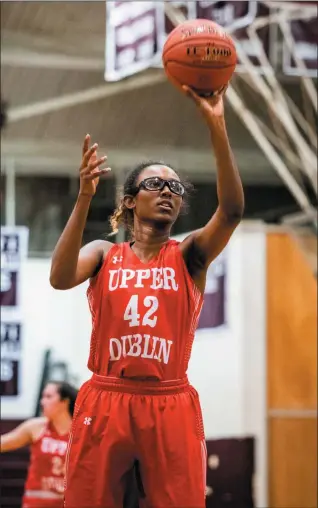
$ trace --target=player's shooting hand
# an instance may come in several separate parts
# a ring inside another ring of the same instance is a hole
[[[104,164],[107,159],[107,155],[99,158],[97,156],[98,143],[94,143],[90,148],[90,135],[86,135],[83,145],[82,152],[82,160],[80,168],[80,187],[79,194],[83,195],[92,196],[95,194],[97,186],[98,185],[100,176],[104,175],[111,170],[109,167],[105,168],[101,168],[101,165]]]
[[[220,118],[224,118],[224,102],[223,97],[229,85],[225,85],[227,86],[222,87],[219,91],[215,92],[213,96],[209,97],[203,97],[198,95],[194,90],[189,87],[185,86],[182,87],[185,94],[193,100],[201,112],[208,124],[210,126],[214,125]]]

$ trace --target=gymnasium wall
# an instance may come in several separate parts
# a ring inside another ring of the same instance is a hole
[[[189,378],[198,391],[200,396],[207,439],[254,437],[256,441],[255,450],[255,472],[254,485],[256,506],[263,507],[267,505],[266,438],[266,231],[259,223],[243,223],[236,232],[225,250],[226,268],[227,273],[225,293],[226,303],[226,324],[220,328],[201,330],[197,331],[189,371]],[[181,240],[185,235],[176,238]]]
[[[257,440],[256,451],[256,486],[257,496],[261,501],[259,506],[265,506],[265,433],[265,282],[266,238],[265,233],[257,224],[251,225],[247,223],[239,228],[225,251],[226,266],[225,309],[226,324],[219,328],[198,330],[189,370],[189,379],[199,392],[202,404],[207,439],[255,436]],[[55,359],[66,361],[80,384],[90,376],[86,364],[88,355],[91,324],[85,295],[87,284],[66,292],[53,290],[49,284],[50,260],[28,259],[23,271],[22,288],[24,333],[23,342],[21,396],[14,399],[2,398],[2,418],[26,418],[34,414],[36,400],[43,363],[44,352],[48,347],[53,349]]]

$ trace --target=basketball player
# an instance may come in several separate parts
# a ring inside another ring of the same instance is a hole
[[[187,194],[186,187],[175,170],[161,162],[151,162],[140,165],[129,174],[124,186],[124,195],[110,222],[115,232],[121,224],[131,232],[131,241],[117,244],[97,239],[80,249],[88,211],[100,177],[110,170],[100,168],[107,157],[98,158],[96,143],[89,148],[90,137],[86,136],[83,147],[83,157],[80,169],[80,190],[74,209],[54,251],[50,279],[52,286],[57,289],[70,289],[89,279],[88,299],[92,316],[92,334],[88,365],[94,376],[80,389],[75,411],[66,468],[65,508],[121,508],[126,475],[136,460],[139,466],[144,496],[141,506],[156,508],[203,508],[205,504],[206,453],[202,418],[197,392],[189,385],[186,375],[193,340],[202,305],[208,266],[225,247],[243,214],[244,200],[242,185],[229,143],[224,117],[223,92],[208,100],[200,97],[187,87],[183,90],[194,100],[207,123],[217,164],[217,189],[219,205],[207,224],[180,243],[170,239],[171,228],[178,216]]]
[[[63,503],[65,460],[73,413],[77,394],[77,390],[67,383],[61,382],[49,382],[43,390],[41,401],[43,416],[29,419],[10,432],[1,436],[1,452],[8,452],[29,445],[31,449],[31,459],[26,482],[22,508],[63,508]]]

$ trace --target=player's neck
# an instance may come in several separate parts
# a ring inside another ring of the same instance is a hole
[[[51,420],[51,422],[58,434],[62,435],[67,434],[70,430],[72,419],[69,413],[68,412],[64,412],[59,414]]]
[[[155,229],[152,225],[144,224],[139,222],[135,222],[134,227],[134,243],[133,247],[134,251],[150,256],[156,254],[167,241],[169,240],[170,228]]]

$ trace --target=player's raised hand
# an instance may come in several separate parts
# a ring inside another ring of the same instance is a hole
[[[212,122],[216,119],[224,116],[224,104],[223,97],[227,89],[228,85],[226,85],[209,97],[203,97],[198,95],[194,90],[189,87],[183,85],[183,90],[185,94],[193,100],[200,110],[208,123]]]
[[[90,146],[91,139],[89,134],[87,134],[84,140],[82,151],[82,160],[79,172],[80,172],[80,189],[79,194],[84,195],[92,196],[95,194],[97,186],[98,185],[100,176],[104,175],[109,172],[112,168],[101,168],[101,165],[104,164],[107,159],[107,156],[105,156],[98,158],[97,154],[98,144],[96,143]]]

